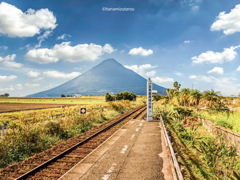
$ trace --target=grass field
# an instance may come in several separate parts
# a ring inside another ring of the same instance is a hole
[[[240,111],[234,111],[229,113],[225,112],[214,112],[210,113],[206,111],[201,111],[203,112],[199,112],[199,115],[205,118],[210,120],[217,125],[228,129],[234,132],[239,133],[240,133]]]
[[[44,150],[49,148],[58,143],[74,136],[82,133],[93,127],[95,127],[106,121],[131,109],[143,104],[143,101],[136,101],[132,102],[128,101],[111,102],[107,103],[104,101],[104,97],[90,98],[80,99],[83,101],[90,101],[94,102],[98,101],[99,103],[85,105],[75,105],[59,108],[41,109],[7,113],[0,113],[0,127],[4,123],[8,123],[4,136],[0,137],[0,169],[16,162],[18,162]],[[15,104],[9,102],[24,101],[23,106],[27,106],[30,100],[32,102],[30,103],[37,102],[34,104],[39,105],[38,101],[49,101],[54,100],[49,98],[3,98],[7,104]],[[69,100],[73,101],[76,99],[70,98],[58,98],[60,102]],[[87,112],[84,116],[80,111],[82,107],[87,108]]]
[[[74,97],[56,98],[38,98],[20,97],[11,97],[5,98],[1,97],[0,99],[0,103],[31,103],[48,104],[101,104],[105,103],[105,97],[103,96],[82,96],[84,97],[72,98]]]

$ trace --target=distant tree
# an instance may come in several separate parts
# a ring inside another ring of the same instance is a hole
[[[202,94],[201,93],[199,90],[190,90],[190,95],[189,100],[191,105],[192,104],[194,106],[195,106],[197,112],[197,106],[199,105]]]
[[[180,83],[179,85],[177,81],[176,80],[173,84],[173,87],[178,90],[180,89],[181,85]]]
[[[116,100],[120,100],[123,99],[122,93],[116,93],[115,98]]]
[[[174,89],[169,89],[169,87],[166,91],[169,98],[171,99],[172,98],[174,94],[172,93],[174,93],[173,90]]]
[[[126,91],[120,93],[116,93],[115,97],[114,95],[110,95],[110,93],[106,93],[105,96],[105,101],[111,101],[118,100],[116,101],[125,100],[135,101],[137,96],[136,95],[136,94]]]
[[[215,92],[213,89],[211,90],[204,91],[203,96],[203,97],[205,100],[206,101],[207,101],[209,106],[212,107],[215,103],[219,101],[219,95],[218,97],[219,92]]]
[[[126,100],[135,101],[136,99],[136,94],[126,91],[125,91],[121,93],[120,92],[120,96],[122,96],[122,99]]]
[[[72,97],[72,95],[67,95],[67,97]]]
[[[67,97],[63,94],[61,94],[61,97]]]
[[[188,88],[184,88],[180,90],[182,91],[179,93],[179,96],[182,103],[183,101],[184,106],[186,106],[187,101],[188,103],[190,93],[190,89]]]
[[[2,96],[7,97],[9,97],[9,95],[10,94],[6,93]]]
[[[0,97],[9,97],[9,94],[7,93],[3,93],[5,94],[1,94]]]
[[[109,94],[111,93],[106,93],[105,96],[105,100],[106,102],[110,101],[114,101],[114,97]]]
[[[159,94],[155,94],[154,93],[153,98],[154,101],[158,101],[163,98],[162,97],[160,94]]]

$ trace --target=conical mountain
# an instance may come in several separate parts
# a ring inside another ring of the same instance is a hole
[[[63,84],[49,90],[40,92],[35,94],[29,95],[31,97],[58,97],[62,94],[67,95],[72,95],[76,94],[85,95],[105,95],[106,92],[119,93],[119,92],[128,91],[134,93],[138,95],[146,95],[147,80],[133,71],[125,67],[119,63],[114,59],[106,59],[88,71],[69,81]],[[166,94],[166,88],[153,84],[153,89],[158,91],[159,94]]]

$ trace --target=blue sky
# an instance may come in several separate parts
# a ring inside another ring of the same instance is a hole
[[[209,89],[220,91],[222,95],[238,95],[240,91],[240,61],[239,57],[240,49],[240,1],[230,0],[213,1],[209,0],[87,0],[43,0],[39,1],[25,0],[0,1],[0,94],[8,93],[12,96],[23,96],[52,88],[65,82],[85,72],[95,65],[108,58],[114,58],[126,67],[131,69],[146,78],[151,77],[154,82],[166,88],[171,88],[174,81],[178,81],[184,87],[198,89],[202,91]]]

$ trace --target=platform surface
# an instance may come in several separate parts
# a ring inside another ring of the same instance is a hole
[[[61,180],[108,180],[116,179],[119,180],[162,180],[172,180],[171,167],[167,155],[166,147],[160,130],[159,122],[149,122],[142,120],[133,120],[118,131],[97,149],[79,163],[62,177]]]

